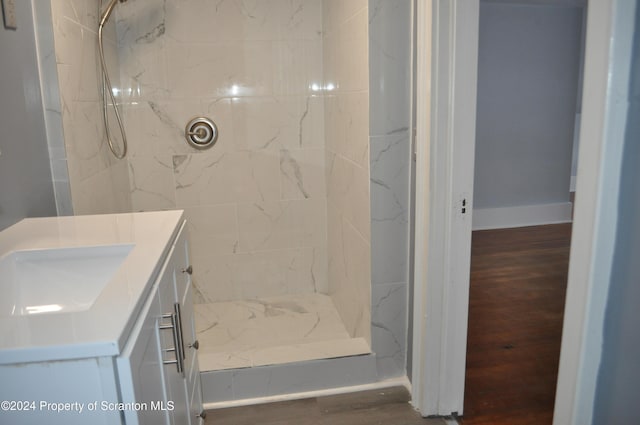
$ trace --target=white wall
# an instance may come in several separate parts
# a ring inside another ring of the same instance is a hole
[[[598,375],[596,395],[594,406],[593,424],[623,424],[640,423],[640,412],[634,405],[640,398],[640,334],[637,328],[639,318],[637,306],[640,301],[640,263],[636,260],[640,249],[640,198],[637,185],[640,179],[640,120],[636,117],[640,116],[640,35],[638,31],[640,23],[640,7],[636,7],[635,27],[631,74],[626,132],[622,160],[619,200],[617,208],[617,230],[612,270],[603,331],[602,357]]]
[[[496,209],[545,205],[556,205],[566,216],[571,170],[571,159],[579,75],[582,16],[582,7],[516,4],[481,2],[480,19],[474,206],[474,225],[484,219],[487,211],[497,215]],[[554,221],[554,215],[539,209],[529,213],[521,209],[516,212],[519,219],[529,215],[533,225],[538,215],[545,221]],[[493,222],[494,227],[511,224],[509,215],[505,215]]]
[[[56,215],[55,202],[48,153],[43,108],[37,62],[37,57],[31,1],[16,1],[17,31],[7,30],[0,24],[0,91],[2,95],[0,99],[0,231],[25,217]]]

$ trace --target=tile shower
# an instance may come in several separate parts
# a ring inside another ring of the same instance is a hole
[[[51,7],[60,93],[59,111],[64,125],[57,137],[63,137],[67,155],[55,159],[68,164],[71,201],[76,214],[182,208],[186,211],[189,225],[201,347],[201,369],[223,369],[373,352],[377,354],[377,379],[404,374],[406,359],[408,137],[408,38],[396,37],[395,46],[368,33],[390,17],[406,27],[409,9],[405,1],[270,0],[266,1],[130,0],[117,8],[117,26],[109,28],[109,67],[116,76],[131,149],[127,161],[117,162],[110,158],[102,140],[96,99],[83,93],[93,93],[95,55],[89,48],[95,44],[96,1],[52,0]],[[220,128],[219,142],[208,151],[196,151],[184,141],[184,125],[195,116],[211,117]],[[395,74],[376,76],[376,100],[373,104],[369,93],[370,63]],[[64,57],[65,49],[78,45],[82,55]],[[390,99],[397,103],[393,110],[379,106]],[[66,81],[80,84],[84,87],[69,87]]]
[[[133,210],[185,208],[190,232],[199,335],[202,345],[199,355],[202,370],[226,369],[369,352],[370,330],[369,223],[367,1],[351,2],[349,7],[315,0],[301,1],[215,2],[200,0],[173,2],[141,0],[124,3],[118,10],[117,32],[123,107],[130,142],[129,171]],[[200,152],[184,143],[184,125],[195,116],[211,117],[218,125],[219,139],[212,149]]]

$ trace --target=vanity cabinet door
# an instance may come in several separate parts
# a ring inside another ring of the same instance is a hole
[[[175,277],[177,297],[181,305],[182,327],[185,351],[185,375],[187,387],[189,391],[190,411],[191,423],[195,425],[202,422],[200,416],[202,412],[202,399],[198,359],[198,354],[199,342],[196,335],[195,318],[193,304],[193,298],[192,269],[190,265],[188,245],[185,231],[177,240],[174,248],[176,265],[175,272]]]
[[[158,323],[161,312],[158,293],[154,290],[143,309],[140,318],[134,327],[130,339],[123,352],[116,360],[119,378],[122,403],[131,403],[141,407],[124,410],[125,424],[130,425],[155,425],[170,424],[169,418],[170,408],[165,389],[163,373],[162,354],[160,345]]]
[[[177,304],[174,275],[175,263],[173,258],[169,258],[167,274],[169,282],[159,287],[160,304],[164,325],[160,331],[161,346],[163,350],[164,367],[163,368],[165,385],[168,399],[173,402],[173,408],[170,424],[175,425],[190,425],[188,394],[186,384],[183,351],[183,339],[181,333],[179,316],[181,311]]]
[[[191,275],[192,271],[189,264],[188,245],[184,223],[168,256],[165,274],[171,278],[167,281],[162,283],[159,289],[160,306],[162,311],[163,320],[170,322],[171,326],[161,330],[161,344],[164,349],[164,378],[168,394],[168,399],[174,401],[174,410],[171,416],[171,424],[180,425],[199,425],[203,422],[200,416],[202,411],[202,399],[197,358],[197,350],[199,345],[196,339],[192,291]]]

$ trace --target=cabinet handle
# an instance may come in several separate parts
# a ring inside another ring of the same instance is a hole
[[[186,269],[182,269],[182,273],[188,273],[186,274],[192,275],[193,271],[193,268],[190,264]]]
[[[181,312],[181,306],[179,302],[175,302],[174,307],[176,320],[175,329],[176,327],[177,341],[176,345],[177,349],[177,355],[181,358],[182,366],[181,368],[184,375],[184,361],[186,357],[184,340],[183,337],[182,321]]]
[[[178,373],[184,374],[184,358],[181,353],[182,353],[180,343],[181,334],[179,334],[178,329],[178,313],[170,313],[166,314],[162,314],[162,318],[171,318],[171,325],[161,324],[159,325],[159,329],[172,329],[172,333],[174,342],[174,347],[172,348],[162,350],[165,352],[175,352],[175,360],[163,360],[163,364],[176,364],[177,369]]]
[[[196,350],[200,349],[199,348],[199,342],[200,341],[196,340],[191,344],[189,344],[188,348],[194,348]]]

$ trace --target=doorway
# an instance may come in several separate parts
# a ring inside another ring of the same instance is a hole
[[[417,141],[418,148],[416,202],[416,259],[424,259],[424,266],[416,260],[414,331],[414,357],[424,361],[414,363],[413,383],[414,403],[424,415],[444,415],[462,411],[464,383],[448,379],[460,372],[460,361],[451,362],[466,346],[466,330],[467,298],[460,296],[468,286],[466,279],[438,279],[438,271],[454,268],[458,260],[465,258],[465,245],[451,236],[451,230],[461,226],[455,215],[461,190],[451,180],[451,176],[465,171],[453,159],[446,147],[461,142],[450,136],[455,130],[475,124],[475,114],[466,113],[446,123],[448,137],[441,139],[434,137],[434,117],[467,108],[468,102],[442,102],[431,94],[437,92],[459,92],[464,88],[465,100],[475,97],[473,72],[461,72],[448,81],[434,74],[437,64],[457,56],[460,50],[467,50],[455,67],[456,74],[473,60],[473,41],[477,39],[477,2],[447,1],[430,1],[418,16],[417,94],[432,100],[418,103]],[[569,272],[554,417],[554,424],[590,424],[601,353],[604,308],[610,282],[606,278],[611,272],[611,254],[615,233],[622,144],[627,106],[623,100],[629,91],[630,46],[633,35],[635,2],[620,0],[591,2],[587,25],[584,89],[577,185],[576,212],[573,223]],[[426,254],[442,248],[459,253],[457,257],[436,258]],[[455,40],[439,49],[438,39],[452,36]],[[438,10],[443,4],[452,10],[440,17]],[[433,303],[445,304],[446,309],[433,309]],[[426,184],[420,185],[420,176],[427,177]],[[445,214],[438,214],[437,209],[445,209]]]
[[[570,188],[575,121],[579,111],[583,15],[585,5],[543,4],[533,0],[518,3],[481,1],[479,17],[478,76],[473,220],[464,412],[464,424],[503,423],[551,423],[560,350],[571,237],[571,203]]]

